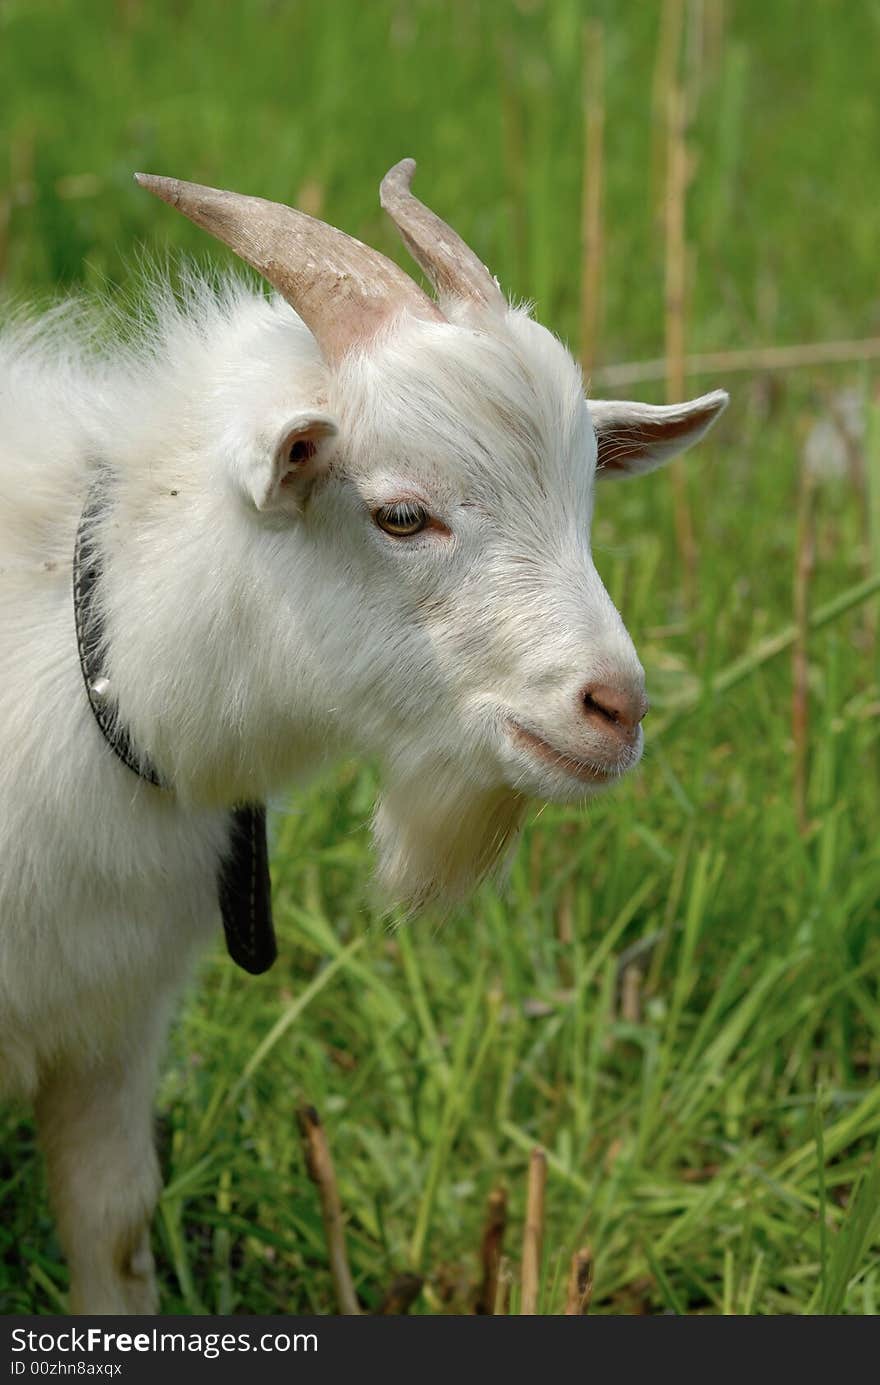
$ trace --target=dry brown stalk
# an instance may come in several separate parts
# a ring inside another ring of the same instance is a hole
[[[572,959],[575,934],[575,910],[576,896],[574,879],[570,877],[564,881],[559,890],[556,911],[556,927],[559,946],[557,957],[557,967],[560,986],[569,987],[573,981]],[[561,823],[558,831],[563,839],[574,839],[578,830],[573,822]]]
[[[486,1217],[481,1240],[480,1259],[482,1270],[482,1278],[474,1300],[474,1312],[479,1315],[489,1315],[494,1313],[498,1293],[499,1275],[507,1217],[507,1194],[505,1188],[499,1186],[489,1194]]]
[[[9,231],[9,226],[11,214],[11,206],[9,197],[0,197],[0,283],[5,277],[8,259]]]
[[[633,1025],[641,1023],[641,1000],[642,972],[640,966],[634,962],[624,968],[621,980],[621,991],[620,1014],[622,1020]]]
[[[377,1315],[406,1315],[421,1291],[424,1281],[421,1276],[411,1273],[403,1273],[394,1279],[377,1311]]]
[[[545,836],[541,830],[535,830],[532,835],[529,856],[529,869],[531,888],[533,894],[537,895],[540,889],[540,885],[543,878],[543,868],[545,844]]]
[[[525,284],[528,259],[528,235],[527,200],[524,172],[528,166],[521,78],[513,44],[503,40],[500,50],[502,143],[505,178],[508,194],[507,210],[512,236],[513,268],[513,283]]]
[[[652,149],[651,154],[651,204],[655,211],[658,227],[662,222],[665,206],[665,162],[668,149],[664,136],[668,93],[678,67],[684,20],[684,0],[663,0],[656,58],[652,77],[651,114]]]
[[[792,696],[791,711],[794,752],[794,788],[795,810],[799,830],[803,836],[808,831],[807,792],[808,742],[809,734],[809,669],[808,646],[809,618],[809,593],[815,558],[813,526],[813,479],[809,468],[803,463],[800,470],[798,505],[797,541],[795,560],[793,600],[796,635],[792,650]]]
[[[704,48],[707,64],[712,68],[717,70],[723,53],[725,28],[725,0],[706,0],[706,9],[704,25]]]
[[[308,1175],[318,1189],[328,1250],[328,1257],[340,1315],[360,1315],[361,1311],[354,1288],[345,1246],[344,1223],[333,1164],[323,1127],[315,1107],[305,1106],[297,1110],[297,1121],[303,1141]]]
[[[866,566],[872,571],[880,571],[880,381],[874,380],[871,396],[866,404],[865,473],[866,546]],[[869,617],[872,651],[876,646],[878,618],[876,608]]]
[[[497,1286],[493,1311],[493,1315],[502,1316],[509,1315],[511,1290],[513,1281],[513,1275],[510,1260],[503,1255],[500,1260]]]
[[[665,271],[665,316],[666,386],[668,402],[681,401],[685,392],[685,309],[687,266],[687,251],[685,235],[685,211],[689,166],[686,138],[686,101],[683,86],[673,77],[667,94],[667,167],[665,213],[666,266]],[[680,460],[670,466],[670,478],[673,491],[675,528],[686,604],[691,609],[695,598],[697,555],[685,473]]]
[[[880,358],[880,337],[796,344],[748,349],[696,353],[685,356],[683,364],[685,377],[736,373],[752,373],[849,363]],[[668,362],[666,356],[634,362],[622,362],[599,368],[593,374],[593,384],[614,389],[625,388],[634,384],[665,380],[667,376]]]
[[[604,34],[602,22],[590,19],[583,26],[583,94],[584,142],[582,180],[582,260],[581,283],[581,361],[585,376],[590,377],[596,358],[600,328],[603,242],[604,66]]]
[[[593,1257],[591,1248],[585,1247],[575,1252],[572,1257],[564,1315],[584,1315],[588,1313],[593,1293]]]
[[[541,1257],[543,1241],[545,1196],[547,1169],[546,1154],[542,1148],[536,1146],[531,1153],[529,1164],[526,1214],[522,1253],[520,1314],[525,1315],[536,1315],[538,1311]]]
[[[571,962],[574,939],[574,896],[575,888],[573,880],[567,880],[560,890],[559,901],[556,912],[557,934],[560,945],[557,965],[560,984],[566,986],[571,984],[573,977]]]
[[[845,450],[850,481],[861,519],[864,576],[868,577],[877,569],[876,556],[873,550],[872,538],[871,479],[869,475],[870,446],[871,442],[870,429],[864,443],[854,436],[849,422],[842,409],[839,397],[833,393],[825,391],[824,396],[825,405]],[[866,640],[871,648],[876,643],[877,623],[877,614],[874,602],[863,607],[862,618]]]
[[[685,49],[689,108],[696,109],[704,82],[704,65],[706,45],[706,11],[705,0],[690,0],[687,19]]]

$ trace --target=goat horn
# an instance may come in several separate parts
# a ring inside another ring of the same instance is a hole
[[[409,157],[398,163],[387,173],[380,186],[380,203],[396,225],[408,250],[430,280],[436,292],[475,300],[484,305],[496,309],[505,307],[505,300],[494,277],[457,233],[412,194],[410,188],[417,164]]]
[[[335,363],[352,347],[364,344],[396,313],[405,309],[421,320],[444,321],[441,311],[406,273],[383,255],[344,233],[295,209],[262,199],[169,178],[137,173],[136,182],[224,243],[268,280],[297,312],[314,335],[327,362]]]

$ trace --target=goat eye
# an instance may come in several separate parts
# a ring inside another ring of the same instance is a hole
[[[381,507],[375,511],[373,517],[377,525],[386,533],[394,537],[410,537],[426,529],[429,517],[424,507],[412,502],[402,502]]]

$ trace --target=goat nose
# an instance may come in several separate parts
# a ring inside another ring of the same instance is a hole
[[[648,709],[647,697],[640,689],[598,683],[589,685],[581,692],[581,702],[587,719],[606,731],[611,731],[628,740],[634,739],[640,723]]]

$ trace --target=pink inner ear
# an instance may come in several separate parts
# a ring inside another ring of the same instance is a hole
[[[654,406],[622,401],[618,403],[596,401],[594,419],[597,442],[598,474],[634,474],[653,469],[699,440],[728,404],[725,391],[717,391],[679,405]]]
[[[635,423],[604,430],[598,438],[599,462],[605,469],[626,471],[630,463],[637,462],[671,449],[699,427],[704,418],[704,414],[696,413],[676,419],[642,419]],[[716,412],[707,410],[705,415]]]
[[[317,445],[311,438],[297,438],[290,447],[289,456],[289,461],[291,465],[296,466],[308,460],[314,456],[317,450]]]
[[[646,440],[642,438],[632,429],[620,428],[597,434],[597,467],[605,472],[612,471],[626,472],[632,464],[634,458],[643,457],[647,451]]]
[[[311,437],[298,435],[289,443],[285,467],[280,480],[280,487],[291,487],[301,481],[303,468],[317,453],[317,443]]]
[[[302,482],[308,466],[318,453],[320,444],[335,433],[334,427],[323,420],[313,420],[293,429],[279,449],[278,457],[279,487],[291,487]]]

